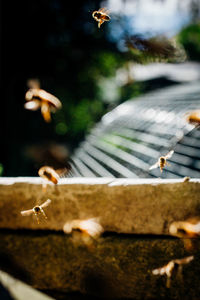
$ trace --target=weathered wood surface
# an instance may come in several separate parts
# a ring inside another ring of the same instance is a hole
[[[183,180],[141,179],[82,178],[61,179],[57,186],[49,185],[46,193],[42,193],[42,180],[39,178],[0,178],[0,228],[19,229],[39,229],[62,230],[65,222],[76,218],[86,219],[94,217],[100,217],[100,221],[105,230],[120,233],[149,234],[168,234],[169,224],[174,221],[184,220],[188,217],[196,216],[200,215],[200,180],[192,180],[189,182],[183,182]],[[32,208],[34,206],[43,202],[49,198],[53,201],[45,210],[48,217],[47,222],[41,219],[41,223],[38,225],[34,216],[26,217],[21,216],[20,211]]]
[[[0,271],[0,282],[8,291],[13,298],[11,299],[20,300],[29,300],[27,299],[34,300],[56,300],[52,298],[47,296],[47,295],[40,292],[28,285],[20,281],[6,273],[2,271]],[[3,297],[4,298],[1,298],[1,291],[0,294],[0,299],[2,300],[3,299],[8,299]]]
[[[76,291],[84,294],[108,298],[149,299],[199,299],[200,291],[199,276],[200,268],[199,241],[196,239],[196,246],[193,250],[188,252],[184,247],[183,241],[175,238],[158,238],[145,236],[141,237],[129,235],[117,235],[104,236],[100,238],[89,248],[76,238],[72,236],[64,235],[62,232],[22,231],[1,230],[0,235],[1,246],[0,255],[1,259],[2,253],[6,254],[12,262],[12,268],[8,269],[7,264],[0,259],[0,268],[5,267],[3,268],[12,273],[15,270],[20,268],[20,272],[25,280],[34,287],[54,293],[58,291],[63,293],[63,299],[82,299],[80,298],[68,298],[68,294],[73,295]],[[196,255],[194,260],[187,265],[183,266],[182,277],[172,275],[171,285],[170,289],[166,287],[166,277],[153,275],[152,270],[167,264],[170,260],[187,256],[192,254]]]

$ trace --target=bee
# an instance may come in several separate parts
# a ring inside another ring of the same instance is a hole
[[[95,241],[103,232],[103,228],[100,224],[99,222],[99,218],[90,218],[92,219],[82,220],[77,219],[70,221],[72,222],[66,222],[63,227],[63,229],[64,233],[68,234],[72,233],[72,242],[77,246],[83,243],[84,243],[88,250],[94,250],[95,245]]]
[[[71,170],[72,169],[71,164],[67,163],[67,165],[66,167],[61,169],[55,170],[53,168],[49,166],[44,166],[39,169],[38,174],[39,176],[47,181],[49,181],[56,185],[57,184],[59,179],[66,176],[67,175],[72,173]],[[46,189],[47,183],[43,183],[43,190],[45,193]]]
[[[169,288],[170,288],[170,284],[172,273],[175,267],[177,267],[179,274],[180,274],[182,270],[182,266],[183,264],[187,264],[193,260],[194,258],[194,256],[190,256],[188,257],[184,257],[186,258],[172,260],[166,265],[160,268],[156,269],[155,269],[152,271],[153,275],[166,275],[167,277],[166,287]]]
[[[95,11],[92,13],[92,17],[98,22],[98,27],[99,29],[101,25],[106,21],[110,21],[111,18],[110,17],[108,14],[108,10],[104,9],[106,8],[102,8],[97,11]]]
[[[38,172],[38,175],[43,178],[54,183],[55,184],[57,184],[59,179],[59,176],[57,172],[51,167],[48,166],[44,166],[40,168]]]
[[[94,238],[96,238],[100,236],[103,231],[103,227],[100,225],[99,220],[98,218],[90,218],[92,219],[82,220],[76,219],[70,222],[65,223],[64,228],[63,226],[63,231],[68,234],[72,232],[72,230],[79,230]]]
[[[26,109],[35,111],[36,110],[40,108],[41,109],[41,113],[43,117],[46,122],[50,122],[51,120],[51,112],[55,112],[62,107],[62,105],[59,99],[44,90],[40,89],[40,84],[38,80],[33,80],[33,79],[28,81],[29,90],[27,91],[25,95],[25,99],[27,102],[24,106]]]
[[[198,110],[188,113],[186,119],[188,123],[194,124],[197,125],[195,126],[200,125],[200,110]]]
[[[169,229],[169,233],[175,236],[179,237],[183,237],[196,238],[200,236],[200,219],[197,217],[192,217],[194,218],[190,218],[185,221],[180,221],[172,222],[170,225]]]
[[[174,236],[181,238],[183,242],[185,249],[188,251],[194,250],[197,246],[195,240],[197,238],[199,238],[200,234],[200,221],[199,217],[192,217],[194,218],[190,218],[185,221],[180,221],[172,222],[169,227],[169,233]]]
[[[183,178],[183,182],[189,182],[191,178],[187,176]]]
[[[165,155],[167,156],[161,156],[156,163],[149,168],[149,170],[151,170],[155,168],[160,167],[160,170],[162,174],[162,172],[164,167],[167,165],[169,166],[170,165],[167,161],[167,159],[171,158],[172,154],[173,156],[174,150],[171,150],[170,152]]]
[[[36,206],[31,209],[23,211],[21,211],[21,215],[24,216],[29,216],[33,214],[36,216],[37,222],[39,225],[39,219],[38,215],[41,214],[43,215],[46,220],[47,218],[47,217],[43,209],[44,208],[48,206],[51,202],[51,200],[49,199],[47,200],[42,204],[37,206]]]

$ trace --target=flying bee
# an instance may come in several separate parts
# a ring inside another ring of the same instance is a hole
[[[200,221],[199,217],[192,217],[194,218],[190,218],[185,221],[176,221],[171,223],[169,229],[169,233],[175,236],[183,238],[182,237],[196,238],[200,236]]]
[[[187,176],[183,178],[183,182],[189,182],[191,178]]]
[[[67,163],[65,168],[60,169],[56,170],[49,166],[44,166],[39,169],[38,174],[40,177],[44,179],[48,182],[49,181],[56,185],[58,182],[59,178],[64,177],[68,174],[70,174],[71,170],[72,169],[71,164]],[[47,183],[43,183],[43,190],[45,193],[46,189]]]
[[[33,214],[36,216],[37,222],[39,225],[39,219],[38,215],[41,214],[43,215],[46,220],[47,218],[47,217],[43,209],[44,208],[48,206],[51,202],[51,200],[49,199],[47,200],[42,204],[37,206],[36,206],[29,210],[21,211],[21,215],[24,216],[29,216]]]
[[[54,183],[55,184],[57,184],[59,179],[59,176],[57,172],[51,167],[48,166],[44,166],[40,168],[38,172],[38,175],[43,178]]]
[[[182,271],[182,265],[187,264],[193,260],[194,258],[194,256],[191,256],[180,259],[176,259],[172,260],[166,265],[160,268],[156,269],[155,269],[152,271],[153,275],[166,275],[167,277],[166,287],[169,288],[170,288],[170,283],[173,270],[176,268],[179,273],[180,276]]]
[[[161,156],[156,163],[149,168],[149,170],[151,170],[155,168],[160,167],[160,170],[162,174],[162,172],[164,167],[167,165],[169,166],[170,165],[167,161],[167,159],[171,158],[172,154],[173,156],[174,150],[171,150],[170,152],[165,155],[167,156]]]
[[[200,218],[198,217],[193,217],[191,218],[190,218],[185,221],[176,221],[171,223],[169,227],[169,233],[174,236],[181,238],[183,242],[185,249],[188,251],[194,250],[197,246],[196,239],[199,238],[200,234]]]
[[[82,220],[76,219],[66,223],[65,224],[63,228],[63,231],[68,234],[72,232],[72,230],[79,230],[94,238],[95,238],[99,237],[102,232],[103,234],[103,227],[100,225],[99,220],[98,218],[90,218],[92,219]]]
[[[106,8],[102,8],[97,11],[95,11],[92,13],[92,17],[98,22],[98,27],[99,29],[101,25],[106,21],[110,21],[111,18],[110,17],[108,14],[108,10],[104,9]]]
[[[58,183],[59,177],[58,173],[51,167],[47,166],[44,166],[39,169],[38,174],[41,178],[45,179],[47,182],[44,182],[42,185],[43,192],[46,192],[47,183],[49,181],[50,181],[56,185]]]
[[[29,89],[26,93],[25,95],[25,99],[27,102],[24,106],[26,109],[35,111],[36,110],[40,108],[41,109],[41,113],[43,117],[46,122],[50,122],[51,120],[51,112],[55,112],[62,107],[62,105],[59,99],[44,90],[40,89],[40,84],[38,80],[36,80],[32,79],[28,81],[28,85]]]
[[[199,126],[200,124],[200,110],[197,110],[186,114],[186,119],[188,123],[193,124],[197,126]]]
[[[100,224],[99,222],[99,218],[90,218],[92,219],[81,220],[77,219],[73,220],[70,222],[66,222],[63,227],[63,229],[64,233],[68,234],[72,233],[72,242],[77,246],[83,243],[88,249],[89,250],[94,250],[95,246],[95,241],[103,232],[103,228]]]

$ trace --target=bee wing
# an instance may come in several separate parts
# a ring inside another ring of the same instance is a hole
[[[24,104],[25,109],[31,110],[34,111],[40,108],[40,101],[38,100],[31,100],[33,101],[28,101],[28,102]]]
[[[67,234],[71,233],[73,228],[73,226],[72,222],[66,222],[63,227],[63,231]]]
[[[101,8],[97,11],[100,12],[104,13],[106,10],[106,8],[104,7],[102,8]]]
[[[99,220],[98,218],[91,218],[93,219],[84,220],[80,222],[79,228],[82,230],[87,232],[90,236],[95,237],[99,236],[103,231],[103,227],[100,225]]]
[[[63,168],[57,169],[55,170],[56,172],[59,176],[61,178],[67,177],[68,173],[70,173],[71,169],[71,167],[68,168],[68,166]]]
[[[148,169],[151,170],[159,167],[159,162],[157,162]]]
[[[29,215],[33,214],[33,210],[31,209],[29,210],[21,211],[21,215],[24,216],[31,216]]]
[[[47,101],[53,106],[52,109],[54,106],[56,112],[57,109],[60,109],[62,106],[62,104],[58,98],[53,95],[49,93],[44,90],[40,89],[39,91],[38,89],[38,98],[39,96],[42,100]]]
[[[163,275],[165,273],[165,269],[163,267],[161,268],[155,269],[152,271],[153,275]]]
[[[166,154],[165,158],[167,159],[171,158],[172,154],[173,156],[174,150],[171,150],[170,152]]]
[[[40,205],[41,208],[45,208],[46,207],[51,203],[51,200],[49,199],[47,199],[44,203]]]
[[[186,257],[181,259],[175,259],[174,262],[178,264],[186,264],[193,260],[194,258],[194,256],[188,256],[190,257]]]
[[[105,14],[109,14],[109,10],[107,8],[103,7],[104,8],[101,8],[97,11],[102,13]]]

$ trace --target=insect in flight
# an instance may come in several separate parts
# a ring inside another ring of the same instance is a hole
[[[188,123],[193,124],[197,126],[199,126],[200,124],[200,110],[196,110],[196,111],[191,112],[186,115],[186,119]]]
[[[25,100],[27,101],[24,106],[26,109],[35,111],[36,110],[40,108],[41,109],[41,113],[43,117],[46,122],[50,122],[51,120],[51,112],[55,112],[62,107],[62,105],[59,99],[44,90],[40,89],[40,84],[38,80],[36,80],[32,79],[28,81],[28,85],[29,89],[26,93],[25,96]]]
[[[185,221],[176,221],[171,223],[169,229],[169,233],[175,236],[179,237],[183,237],[196,238],[200,236],[200,221],[199,217],[192,217],[194,218],[190,218]]]
[[[187,176],[183,178],[183,182],[189,182],[191,178]]]
[[[65,223],[64,228],[63,226],[63,231],[68,234],[72,232],[72,230],[79,230],[94,238],[95,238],[99,237],[102,232],[103,234],[103,227],[100,225],[99,220],[98,218],[90,218],[92,219],[82,220],[76,219],[70,222]]]
[[[48,206],[51,202],[51,200],[49,199],[47,200],[42,204],[37,206],[36,206],[31,209],[23,211],[21,211],[21,215],[24,216],[29,216],[33,214],[35,215],[38,223],[39,225],[39,219],[38,215],[41,214],[43,215],[46,220],[47,218],[47,217],[43,209],[44,208]]]
[[[160,167],[160,171],[162,172],[164,167],[167,165],[169,166],[170,165],[167,161],[167,159],[171,158],[174,152],[174,150],[172,150],[164,156],[161,156],[156,163],[149,168],[149,170],[153,170],[152,169]]]
[[[55,184],[57,184],[59,179],[59,175],[58,174],[52,167],[48,166],[44,166],[40,168],[38,172],[38,175],[43,178],[54,183]]]
[[[172,273],[175,267],[177,267],[179,274],[181,273],[182,269],[182,265],[187,264],[193,260],[194,258],[194,256],[191,256],[180,259],[176,259],[172,260],[166,265],[160,268],[156,269],[155,269],[152,271],[153,275],[165,275],[167,276],[167,280],[166,287],[169,288],[170,288],[170,282],[172,274]]]
[[[191,217],[184,221],[175,221],[170,224],[169,229],[169,233],[174,236],[181,238],[184,244],[185,249],[188,251],[194,250],[197,246],[197,244],[195,241],[195,239],[199,238],[200,234],[200,218],[198,217]]]
[[[104,8],[100,8],[98,11],[94,11],[92,14],[92,16],[98,23],[98,27],[99,29],[101,25],[106,21],[110,21],[111,18],[110,17],[108,14],[108,10]]]
[[[95,246],[95,242],[98,237],[103,233],[103,228],[100,224],[99,222],[99,218],[90,218],[92,219],[81,220],[77,219],[73,220],[70,222],[66,222],[63,227],[63,231],[67,234],[73,233],[72,234],[72,241],[76,246],[82,244],[83,242],[88,249],[89,250],[94,250]]]
[[[47,181],[49,181],[57,185],[59,178],[64,177],[69,174],[71,174],[71,170],[72,168],[70,164],[68,163],[67,163],[65,168],[60,169],[56,170],[49,166],[44,166],[39,169],[38,174],[39,176]],[[45,193],[46,189],[47,183],[43,183],[43,190]]]

